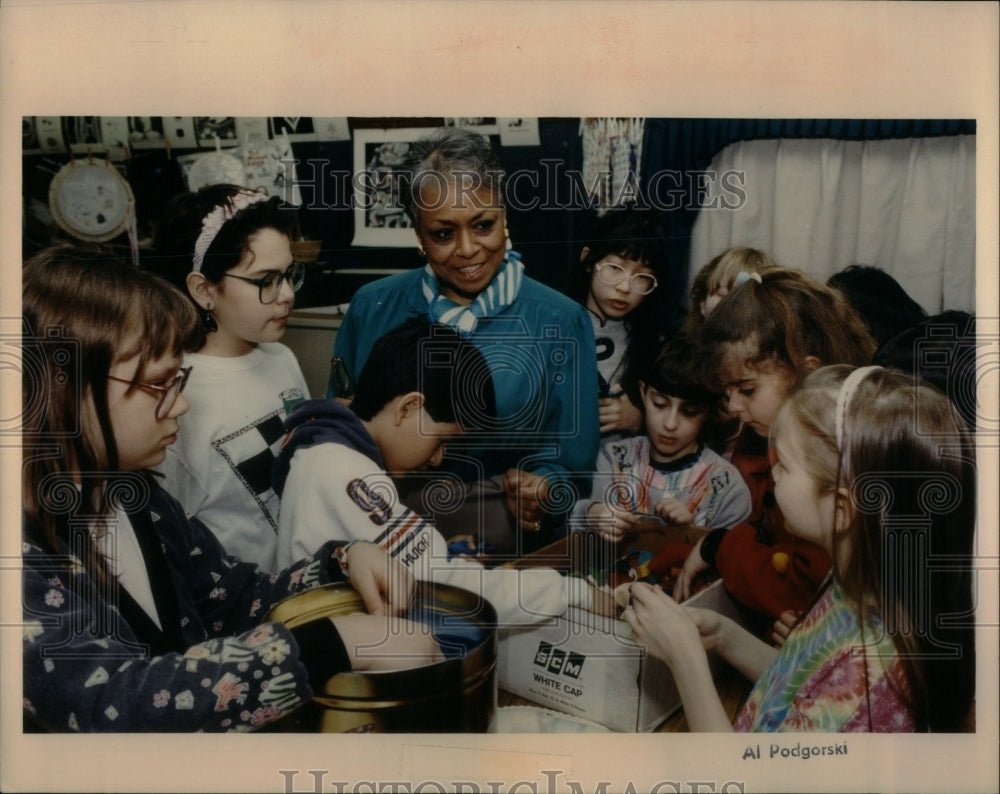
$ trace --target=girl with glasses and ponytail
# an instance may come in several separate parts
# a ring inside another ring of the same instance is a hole
[[[270,571],[274,566],[279,499],[269,484],[274,451],[281,437],[283,421],[291,409],[309,396],[304,377],[292,352],[280,342],[305,272],[304,265],[293,260],[290,245],[296,229],[294,209],[281,209],[280,199],[232,185],[213,185],[175,197],[167,207],[156,234],[156,255],[147,262],[186,293],[200,316],[193,345],[184,362],[194,367],[186,393],[193,410],[184,419],[185,431],[158,470],[164,475],[164,487],[180,501],[187,513],[198,517],[218,535],[227,550]]]

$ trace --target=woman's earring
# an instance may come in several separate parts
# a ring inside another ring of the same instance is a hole
[[[511,251],[513,247],[511,239],[510,240],[509,230],[505,222],[504,230],[505,238],[505,247],[507,251]]]
[[[218,331],[217,323],[212,313],[211,306],[203,308],[199,310],[199,313],[203,329],[207,333]]]
[[[421,243],[418,243],[417,248],[417,254],[422,258],[426,260],[427,256],[426,252]]]

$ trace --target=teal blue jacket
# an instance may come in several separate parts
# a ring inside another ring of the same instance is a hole
[[[497,398],[498,430],[448,442],[444,467],[469,480],[493,476],[515,466],[547,477],[551,485],[570,484],[586,496],[599,444],[598,397],[599,392],[592,324],[584,308],[559,292],[525,276],[516,300],[498,315],[481,319],[471,339],[483,353],[491,371]],[[371,282],[356,293],[338,331],[333,356],[341,358],[351,379],[355,383],[376,339],[409,318],[428,316],[428,303],[421,290],[422,269],[417,269]],[[327,396],[338,396],[331,377]]]

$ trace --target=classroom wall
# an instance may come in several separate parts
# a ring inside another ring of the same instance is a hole
[[[663,214],[671,269],[660,289],[666,327],[677,327],[684,316],[690,274],[704,263],[705,242],[696,246],[697,260],[691,268],[692,231],[706,204],[738,198],[738,192],[719,184],[720,175],[712,170],[713,157],[733,142],[768,139],[836,139],[849,141],[971,135],[975,130],[974,120],[646,119],[639,162],[642,203]],[[522,253],[529,275],[557,289],[566,290],[583,241],[597,214],[586,205],[580,118],[538,118],[538,145],[521,146],[501,145],[499,136],[490,136],[507,174],[531,174],[517,183],[517,201],[508,207],[508,222],[514,246]],[[303,236],[319,242],[318,262],[310,267],[296,304],[301,308],[345,303],[360,284],[377,276],[364,271],[419,267],[421,263],[414,247],[354,246],[355,219],[341,175],[355,170],[353,141],[292,140],[291,147],[297,163],[297,186],[304,200],[298,214]],[[116,164],[134,190],[140,240],[149,244],[156,221],[171,196],[186,189],[178,158],[210,150],[193,144],[189,147],[133,148],[128,158]],[[24,249],[25,255],[65,235],[47,216],[48,191],[54,176],[72,156],[81,157],[79,144],[74,153],[27,153],[23,155]],[[386,117],[347,119],[350,130],[440,127],[444,118]],[[63,133],[72,136],[73,119],[97,117],[63,117]],[[117,239],[110,243],[128,255],[127,240]],[[357,271],[365,275],[348,279],[337,271]],[[728,246],[728,239],[713,233],[708,238]],[[974,216],[974,203],[968,203],[968,212]],[[975,294],[971,284],[965,294]]]
[[[526,205],[535,204],[535,209],[510,208],[507,216],[512,239],[523,256],[530,276],[561,290],[568,285],[573,261],[579,252],[580,237],[594,215],[580,205],[567,205],[567,186],[552,184],[557,180],[565,180],[565,172],[580,168],[579,119],[539,119],[539,146],[500,147],[498,136],[491,137],[508,174],[523,169],[538,170],[540,162],[552,177],[532,185],[528,180],[519,181],[518,198]],[[354,217],[347,192],[337,174],[354,170],[353,141],[292,141],[303,203],[298,212],[302,236],[322,241],[319,259],[324,268],[312,270],[297,300],[300,307],[325,305],[346,299],[331,282],[328,271],[340,268],[373,269],[418,267],[421,263],[414,246],[403,248],[353,246]],[[170,196],[187,190],[177,158],[201,149],[135,149],[127,160],[117,164],[134,191],[140,238],[148,239]],[[26,205],[24,250],[27,255],[49,243],[55,237],[67,237],[64,231],[43,222],[52,179],[71,156],[67,154],[26,154],[23,158],[23,193]],[[351,120],[362,128],[434,127],[442,124],[443,118],[388,118]],[[127,240],[119,239],[110,243],[126,252]]]

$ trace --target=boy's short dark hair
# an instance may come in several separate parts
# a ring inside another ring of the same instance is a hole
[[[488,427],[496,416],[496,398],[491,372],[482,354],[473,343],[462,338],[451,328],[416,317],[389,331],[375,342],[358,379],[351,409],[362,420],[370,420],[396,397],[412,392],[421,392],[425,399],[424,408],[434,422],[457,422],[466,430]]]
[[[719,406],[722,395],[703,384],[695,369],[692,352],[694,345],[685,335],[679,335],[667,342],[647,372],[645,382],[647,386],[662,394],[672,396],[713,411]]]

